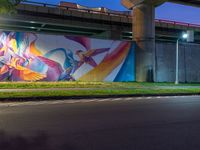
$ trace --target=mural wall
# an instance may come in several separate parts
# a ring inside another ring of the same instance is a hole
[[[134,64],[134,44],[127,42],[107,40],[91,39],[92,38],[81,37],[65,36],[41,34],[14,32],[4,32],[0,31],[0,81],[63,81],[61,80],[72,81],[78,80],[81,81],[135,81]]]

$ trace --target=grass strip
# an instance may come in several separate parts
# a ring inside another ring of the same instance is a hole
[[[107,95],[105,96],[114,95],[132,95],[137,94],[141,95],[150,94],[168,94],[185,93],[190,94],[188,93],[195,94],[200,94],[200,89],[198,88],[192,88],[188,89],[129,89],[123,90],[109,89],[105,89],[97,90],[99,89],[91,90],[68,90],[50,91],[37,91],[19,92],[0,92],[0,98],[21,98],[31,97],[35,98],[40,97],[60,97],[67,96],[65,97],[74,96],[96,96]]]
[[[173,83],[150,83],[126,82],[0,82],[0,89],[19,89],[17,88],[24,89],[31,89],[50,88],[126,88],[124,89],[131,88],[129,89],[136,88],[150,88],[160,86],[172,86],[170,87],[192,86],[197,87],[195,86],[200,86],[200,84],[180,84],[176,85]]]

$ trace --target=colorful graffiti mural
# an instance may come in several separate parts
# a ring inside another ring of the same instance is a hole
[[[17,32],[0,32],[0,80],[3,81],[58,81],[62,80],[71,81],[77,80],[86,81],[134,81],[134,44],[127,42],[95,39],[84,37],[63,36],[55,35],[40,34]]]

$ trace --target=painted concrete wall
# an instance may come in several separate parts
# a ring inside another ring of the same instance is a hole
[[[179,49],[180,50],[179,57],[179,76],[180,82],[200,82],[200,45],[196,44],[188,43],[181,43]],[[156,82],[174,82],[175,80],[175,66],[176,44],[174,43],[160,42],[156,42]]]
[[[0,81],[73,81],[135,81],[134,64],[134,43],[125,41],[107,40],[103,40],[84,37],[67,36],[61,35],[39,34],[24,32],[10,32],[2,31],[0,34]]]

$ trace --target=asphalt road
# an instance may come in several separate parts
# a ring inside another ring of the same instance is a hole
[[[166,97],[126,98],[104,99],[76,100],[41,102],[7,103],[0,103],[0,150],[200,150],[200,97],[194,96],[182,97]]]

